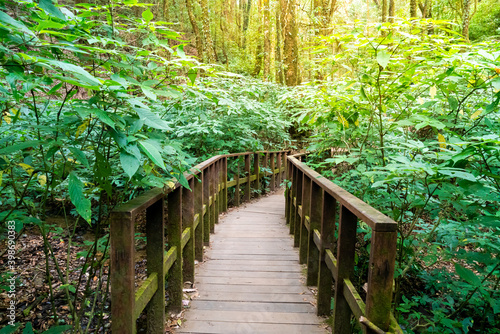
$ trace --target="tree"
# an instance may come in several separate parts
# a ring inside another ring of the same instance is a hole
[[[203,33],[205,45],[206,62],[211,63],[215,62],[216,58],[213,41],[212,40],[210,28],[210,20],[208,4],[208,0],[201,0],[202,18]]]
[[[278,2],[276,7],[276,14],[275,18],[276,24],[276,32],[275,63],[275,81],[283,85],[284,81],[283,74],[282,51],[282,25],[283,27],[282,21],[283,21],[282,17],[282,13],[280,3]]]
[[[192,0],[186,0],[186,6],[190,22],[192,26],[195,37],[196,47],[198,55],[199,58],[204,61],[205,59],[204,60],[203,46],[201,36],[195,15],[194,14]]]
[[[254,69],[252,75],[254,76],[258,76],[260,72],[262,67],[263,57],[263,42],[261,36],[262,38],[262,19],[260,14],[262,13],[262,0],[258,0],[258,23],[257,40],[257,44],[255,58],[255,64]]]
[[[295,6],[296,8],[295,0],[280,0],[283,18],[284,50],[285,82],[287,86],[293,86],[297,84],[298,78],[298,55],[297,34],[297,30],[295,12]]]
[[[271,48],[270,33],[270,13],[269,0],[263,0],[264,8],[263,7],[264,15],[264,67],[264,71],[263,75],[265,81],[268,79],[270,71],[270,52]]]
[[[463,0],[462,22],[462,34],[466,41],[469,41],[469,28],[471,15],[470,12],[470,0]]]

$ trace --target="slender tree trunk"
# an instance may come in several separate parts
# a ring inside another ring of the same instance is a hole
[[[252,75],[256,77],[257,76],[258,76],[260,72],[262,67],[263,58],[263,42],[261,37],[262,35],[262,20],[261,16],[262,12],[262,0],[258,0],[258,25],[257,40],[257,44],[255,58],[255,64],[254,69]]]
[[[283,68],[281,47],[282,41],[282,13],[280,4],[278,2],[276,10],[276,35],[275,58],[275,81],[280,84],[284,84],[283,75]]]
[[[214,46],[211,35],[210,26],[210,19],[208,5],[208,0],[201,0],[201,4],[202,14],[203,18],[202,19],[203,32],[205,48],[206,60],[209,63],[213,63],[216,59],[215,55]]]
[[[382,0],[382,7],[381,22],[387,22],[387,0]]]
[[[271,44],[270,37],[270,28],[271,30],[270,21],[270,15],[269,0],[264,0],[264,9],[263,7],[264,15],[264,71],[263,76],[265,81],[267,81],[269,77],[270,73]]]
[[[462,34],[464,38],[468,43],[469,40],[469,34],[470,14],[470,0],[463,0],[462,29]]]
[[[281,0],[282,15],[284,15],[284,25],[283,29],[284,35],[284,54],[285,76],[285,81],[287,86],[295,86],[298,81],[298,57],[297,34],[297,30],[295,14],[295,0]]]
[[[413,19],[417,17],[417,0],[410,0],[410,18]]]
[[[246,32],[248,29],[250,15],[249,17],[251,6],[251,0],[248,0],[245,4],[244,0],[240,0],[242,4],[243,23],[242,32],[242,48],[245,49],[246,47]]]
[[[186,6],[188,14],[189,19],[192,26],[195,37],[196,47],[197,51],[197,55],[200,60],[205,61],[205,58],[203,50],[203,46],[200,31],[194,14],[192,0],[186,0]]]
[[[395,1],[393,0],[389,0],[389,17],[388,21],[391,23],[394,23],[395,9]]]

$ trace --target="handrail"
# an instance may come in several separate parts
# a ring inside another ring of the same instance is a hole
[[[291,188],[286,191],[286,219],[294,238],[294,245],[299,248],[299,262],[307,265],[307,285],[318,286],[317,301],[317,315],[330,315],[332,286],[334,285],[333,333],[338,334],[350,333],[351,328],[350,321],[353,313],[364,333],[403,333],[391,313],[391,308],[397,237],[397,224],[391,219],[311,169],[301,159],[306,158],[306,153],[287,156],[287,180],[291,181]],[[372,230],[366,297],[366,305],[351,281],[354,270],[357,223],[358,219],[366,223]],[[337,206],[340,206],[337,222]],[[338,228],[336,238],[335,229]]]
[[[183,286],[184,281],[194,281],[194,260],[203,261],[203,246],[208,244],[220,212],[226,211],[228,206],[228,189],[234,187],[234,193],[229,195],[236,206],[251,199],[252,195],[259,196],[267,191],[267,185],[272,192],[284,180],[285,172],[284,164],[289,151],[263,151],[261,152],[248,152],[215,156],[197,165],[184,175],[191,190],[184,188],[178,183],[171,187],[155,188],[121,205],[112,211],[110,220],[111,264],[110,276],[112,329],[112,333],[129,334],[136,333],[136,320],[145,309],[147,313],[147,333],[164,333],[165,315],[165,292],[168,293],[168,310],[179,313],[182,308]],[[135,285],[135,223],[140,214],[146,210],[146,240],[147,278],[136,290]],[[230,171],[235,174],[233,180],[228,180],[228,162],[231,158],[236,160],[236,169]],[[243,166],[243,173],[240,173],[240,162]],[[168,240],[168,251],[164,246]],[[266,182],[266,176],[270,176],[270,180]]]

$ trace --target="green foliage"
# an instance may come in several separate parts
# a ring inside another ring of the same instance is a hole
[[[477,11],[471,20],[470,27],[469,35],[471,40],[483,40],[491,38],[500,35],[500,8],[499,4],[497,0],[484,0],[477,3]]]
[[[329,41],[342,45],[343,52],[331,56],[325,62],[331,62],[338,73],[337,80],[298,89],[290,94],[304,97],[294,105],[303,127],[315,130],[308,149],[317,151],[317,157],[308,162],[341,186],[391,217],[398,223],[398,243],[395,306],[400,323],[410,332],[460,333],[464,332],[496,333],[499,325],[497,300],[500,275],[499,264],[500,248],[495,241],[500,235],[500,136],[500,44],[494,42],[466,45],[453,38],[446,22],[425,20],[420,22],[403,22],[375,26],[381,34],[366,36],[359,30],[333,35]],[[358,249],[358,266],[367,260],[366,242],[369,235],[365,235]],[[415,284],[423,285],[423,289],[414,289]]]

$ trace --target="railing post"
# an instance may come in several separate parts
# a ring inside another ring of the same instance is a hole
[[[335,199],[329,194],[323,191],[321,223],[321,238],[320,261],[318,277],[317,308],[317,316],[328,316],[331,312],[331,294],[333,283],[333,279],[332,274],[325,261],[325,253],[326,249],[332,250],[334,235],[336,211],[337,204]]]
[[[307,174],[303,173],[302,202],[302,215],[300,221],[301,230],[300,228],[299,259],[299,263],[303,264],[307,264],[309,237],[309,230],[306,226],[306,218],[310,221],[309,212],[311,200],[311,180]]]
[[[112,333],[135,334],[136,330],[136,320],[134,317],[135,295],[135,263],[134,222],[130,212],[112,212],[110,219],[110,235],[111,249],[110,260],[111,264],[110,281],[112,287],[111,294],[112,305],[111,303],[112,329]]]
[[[203,170],[199,174],[199,179],[194,179],[194,189],[193,187],[194,195],[194,214],[198,216],[198,224],[195,230],[195,256],[197,261],[202,262],[203,260],[203,232],[204,228],[203,205]]]
[[[390,316],[392,299],[393,281],[395,266],[397,235],[397,231],[381,231],[373,230],[372,232],[368,279],[368,286],[366,300],[366,316],[370,321],[383,330],[389,330],[390,324]]]
[[[278,170],[277,177],[277,182],[276,187],[278,187],[281,185],[282,181],[282,177],[283,175],[281,169],[282,165],[282,161],[281,156],[282,158],[282,152],[278,152],[277,155],[277,166]]]
[[[213,163],[209,168],[208,166],[209,173],[210,185],[209,185],[211,201],[208,211],[210,216],[210,233],[214,233],[215,231],[215,220],[216,222],[215,209],[216,193],[215,188],[216,178],[215,176],[216,172],[215,163]]]
[[[290,170],[290,162],[286,160],[285,159],[286,173],[286,178],[287,182],[284,186],[285,192],[285,216],[286,224],[290,224],[290,217],[289,213],[290,207],[291,187],[289,188],[288,186],[291,181]]]
[[[219,219],[219,210],[220,200],[219,196],[220,176],[220,165],[219,160],[213,163],[213,178],[214,182],[213,187],[213,199],[214,223],[218,225]]]
[[[237,157],[237,170],[235,176],[236,183],[235,188],[235,198],[234,200],[235,206],[239,206],[240,204],[240,157]]]
[[[251,164],[250,163],[250,154],[246,154],[244,155],[245,169],[245,175],[247,179],[247,181],[245,185],[244,198],[244,202],[246,202],[250,201],[251,195],[251,185],[250,178],[251,174],[250,169]]]
[[[194,217],[194,178],[191,178],[188,182],[191,190],[187,189],[183,189],[182,194],[182,230],[183,232],[186,228],[190,228],[190,238],[184,248],[183,253],[183,281],[189,281],[194,282],[194,277],[195,269],[194,265],[195,255],[195,244]]]
[[[224,201],[223,197],[224,193],[224,185],[225,185],[223,177],[224,171],[224,159],[220,158],[218,162],[218,187],[217,185],[218,192],[217,196],[218,200],[218,214],[224,212]]]
[[[170,301],[168,308],[173,312],[177,313],[182,310],[183,288],[183,280],[182,273],[183,261],[181,240],[182,234],[182,195],[183,189],[180,187],[173,190],[168,196],[167,209],[168,207],[167,233],[168,243],[169,247],[176,247],[177,253],[176,261],[174,263],[169,272],[168,279],[168,293]]]
[[[259,161],[260,163],[260,157],[259,153],[255,153],[253,158],[253,162],[254,172],[256,176],[256,178],[254,182],[254,186],[253,188],[255,189],[256,197],[260,197],[260,169],[259,165],[260,167]]]
[[[164,222],[164,200],[160,199],[146,210],[146,232],[147,242],[146,247],[147,269],[147,274],[157,273],[158,286],[155,293],[149,302],[147,308],[147,325],[148,333],[164,334],[165,312],[165,293],[164,248],[165,243]]]
[[[223,198],[223,212],[226,212],[228,207],[228,190],[227,181],[228,177],[227,170],[227,157],[224,157],[222,161],[223,161],[223,170],[222,175],[224,187],[222,198]]]
[[[302,203],[302,189],[303,173],[298,169],[300,168],[295,168],[294,176],[296,181],[295,184],[295,188],[296,200],[293,217],[294,221],[294,247],[299,247],[300,243],[301,222],[301,218],[299,214],[299,207]]]
[[[294,204],[294,199],[296,196],[296,184],[297,180],[295,178],[295,166],[291,163],[293,162],[289,162],[289,173],[290,177],[291,185],[289,193],[289,197],[288,218],[289,225],[290,231],[289,229],[290,234],[294,234],[295,225],[294,218],[295,205]]]
[[[270,154],[270,161],[271,173],[270,190],[273,191],[275,190],[276,183],[275,166],[275,154],[276,153],[272,152]]]
[[[356,235],[357,223],[357,217],[345,207],[341,205],[338,238],[337,263],[337,276],[335,279],[335,289],[333,319],[333,328],[332,332],[338,334],[348,334],[351,330],[350,320],[352,312],[348,303],[343,293],[344,285],[344,279],[350,279],[353,273],[355,256]]]
[[[263,175],[264,179],[267,175],[267,169],[269,165],[269,152],[265,152],[264,156],[263,167],[264,172]],[[267,186],[264,181],[263,194],[266,194],[267,192]]]
[[[208,246],[210,241],[210,183],[210,178],[209,167],[207,167],[202,170],[203,176],[203,208],[203,212],[200,223],[203,223],[203,238],[204,244]]]
[[[314,236],[315,230],[319,232],[321,225],[322,208],[323,198],[323,189],[314,182],[312,182],[311,187],[311,197],[309,213],[310,213],[310,222],[308,246],[308,259],[307,266],[308,264],[307,274],[307,286],[316,286],[318,283],[319,255],[319,250],[314,241]]]

